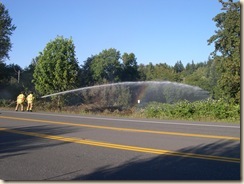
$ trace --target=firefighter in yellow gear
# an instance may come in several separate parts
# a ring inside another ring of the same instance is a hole
[[[32,112],[33,103],[34,97],[32,92],[29,92],[31,93],[27,96],[26,101],[27,99],[27,110],[28,112]]]
[[[23,92],[21,92],[17,97],[17,102],[16,100],[17,104],[15,109],[17,112],[20,105],[21,111],[24,111],[24,107],[23,104],[25,100],[25,96]]]

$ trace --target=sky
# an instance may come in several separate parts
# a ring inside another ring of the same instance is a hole
[[[88,57],[98,54],[106,49],[114,48],[122,54],[126,53],[134,53],[137,59],[137,63],[146,65],[150,63],[154,64],[165,63],[172,66],[178,61],[182,62],[185,67],[187,63],[196,63],[208,61],[211,52],[214,51],[214,44],[208,45],[207,40],[213,35],[217,29],[216,24],[212,19],[221,12],[222,5],[216,0],[131,0],[0,0],[8,11],[14,25],[17,27],[11,36],[12,48],[9,53],[10,59],[5,61],[6,64],[16,64],[23,68],[28,67],[33,59],[39,55],[50,41],[54,41],[57,36],[62,36],[65,38],[72,38],[75,46],[76,57],[80,66]]]

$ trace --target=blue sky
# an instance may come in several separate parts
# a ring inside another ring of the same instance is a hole
[[[154,64],[165,63],[172,66],[179,60],[185,65],[194,61],[195,63],[207,61],[210,54],[214,49],[214,45],[208,45],[207,41],[214,33],[217,28],[212,18],[221,12],[221,4],[216,0],[144,0],[1,0],[9,12],[13,24],[17,27],[10,39],[13,44],[12,50],[9,54],[11,60],[6,60],[6,64],[12,63],[17,64],[23,68],[29,66],[33,58],[39,55],[44,49],[47,43],[53,40],[58,36],[62,36],[65,38],[72,38],[76,48],[75,50],[80,66],[89,56],[98,54],[105,49],[114,48],[120,51],[121,55],[126,52],[135,54],[138,64],[149,64],[150,61]]]

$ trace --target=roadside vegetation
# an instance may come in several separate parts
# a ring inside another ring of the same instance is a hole
[[[217,122],[240,123],[240,105],[233,103],[227,103],[222,99],[216,100],[212,100],[208,99],[208,100],[197,101],[193,102],[185,101],[181,101],[173,104],[153,102],[142,108],[137,106],[132,107],[124,109],[112,106],[110,107],[105,107],[98,104],[86,104],[71,106],[65,106],[61,108],[58,107],[57,104],[50,101],[39,100],[35,102],[35,111],[42,112],[48,112],[63,113],[85,115],[99,115],[120,117],[135,118],[145,118],[167,120],[183,120],[194,121]],[[0,108],[8,110],[14,110],[15,105],[15,101],[5,100],[0,100]]]
[[[49,42],[40,54],[31,60],[29,66],[23,69],[17,64],[6,64],[5,60],[10,59],[8,54],[11,50],[12,45],[10,41],[10,37],[18,26],[13,25],[12,20],[9,15],[6,7],[0,2],[0,45],[0,108],[10,109],[14,109],[16,98],[20,91],[28,92],[33,91],[36,98],[33,106],[36,111],[66,112],[70,113],[107,115],[148,118],[212,121],[240,122],[240,84],[241,70],[240,65],[241,61],[240,56],[240,2],[229,0],[218,0],[222,5],[221,12],[213,18],[217,28],[214,35],[207,40],[208,44],[214,44],[215,50],[209,54],[209,59],[206,61],[190,61],[184,66],[180,60],[176,62],[173,67],[165,63],[143,65],[138,62],[135,53],[122,53],[114,48],[104,49],[100,53],[91,56],[86,59],[80,67],[78,60],[75,55],[75,46],[72,39],[67,39],[62,36],[58,36]],[[69,96],[58,96],[46,99],[41,99],[40,96],[78,88],[96,85],[116,83],[126,81],[168,81],[181,83],[200,87],[210,93],[210,100],[192,102],[182,101],[171,104],[153,102],[144,107],[134,106],[130,106],[126,100],[134,98],[129,94],[128,89],[118,90],[116,96],[118,103],[114,105],[110,94],[113,90],[108,91],[99,96],[97,92],[93,91],[89,94],[85,94],[78,100]]]
[[[168,104],[152,103],[147,106],[144,111],[144,116],[148,118],[170,119],[187,120],[201,121],[216,122],[233,122],[240,123],[240,106],[234,103],[228,104],[221,99],[219,100],[206,100],[193,102],[183,101],[173,104]]]

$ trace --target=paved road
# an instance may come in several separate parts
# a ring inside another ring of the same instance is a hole
[[[0,110],[0,179],[7,181],[19,181],[56,180],[60,181],[75,180],[191,180],[240,180],[240,126],[228,123],[207,123],[193,122],[128,119],[71,115],[5,111]]]

